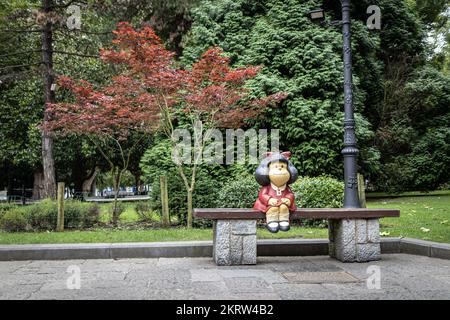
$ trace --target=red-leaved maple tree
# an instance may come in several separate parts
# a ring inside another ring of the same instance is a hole
[[[100,50],[101,59],[108,63],[123,65],[125,71],[111,79],[111,84],[98,89],[85,80],[76,81],[67,77],[58,78],[60,86],[71,90],[75,97],[75,101],[71,103],[60,103],[50,106],[51,118],[46,125],[49,129],[63,133],[76,133],[86,135],[95,143],[114,170],[114,165],[101,147],[106,144],[97,141],[109,140],[121,151],[123,162],[115,183],[116,199],[121,176],[127,168],[129,156],[123,152],[122,142],[127,140],[131,132],[161,130],[176,146],[173,138],[176,116],[180,114],[194,122],[201,122],[204,129],[221,128],[229,127],[234,128],[241,126],[246,119],[253,118],[262,112],[268,104],[276,103],[285,97],[285,93],[279,93],[259,99],[251,99],[249,90],[244,85],[247,80],[256,76],[261,67],[249,67],[231,68],[229,60],[219,48],[215,47],[206,51],[198,62],[194,63],[191,69],[186,70],[177,66],[173,53],[167,50],[160,39],[149,26],[136,31],[129,23],[122,22],[118,24],[111,48]],[[199,162],[197,157],[190,166],[191,175],[188,180],[185,168],[186,164],[176,163],[187,192],[188,211],[187,220],[188,227],[192,227],[192,195],[195,187],[196,171]],[[204,145],[200,145],[195,154],[201,154]]]

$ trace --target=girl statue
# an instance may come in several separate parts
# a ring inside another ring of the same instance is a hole
[[[291,155],[290,152],[275,153],[269,152],[266,158],[264,158],[255,172],[256,181],[262,186],[259,192],[258,198],[255,203],[253,208],[266,213],[266,227],[270,232],[275,233],[279,231],[288,231],[290,228],[289,213],[296,210],[294,194],[290,189],[289,185],[295,182],[298,177],[298,171],[289,160]]]

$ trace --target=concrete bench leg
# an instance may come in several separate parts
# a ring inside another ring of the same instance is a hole
[[[346,219],[342,220],[329,220],[329,252],[330,256],[344,262],[366,262],[380,259],[380,246],[379,223],[379,219]]]
[[[256,264],[257,253],[256,230],[256,220],[214,220],[213,259],[217,265],[247,265]]]

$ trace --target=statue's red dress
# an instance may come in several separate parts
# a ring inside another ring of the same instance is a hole
[[[270,183],[269,185],[262,187],[259,192],[258,198],[255,203],[253,207],[255,209],[266,213],[269,208],[274,207],[278,207],[282,204],[281,199],[286,198],[290,200],[290,204],[289,209],[291,212],[296,210],[296,206],[294,202],[294,194],[287,185],[283,190],[277,194],[277,190],[274,189]],[[268,203],[270,198],[274,198],[278,200],[277,205],[271,207]]]

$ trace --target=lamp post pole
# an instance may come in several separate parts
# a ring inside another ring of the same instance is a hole
[[[343,143],[344,147],[342,151],[344,159],[344,181],[345,185],[344,190],[344,208],[360,208],[358,193],[357,166],[357,160],[358,150],[356,146],[355,123],[354,117],[353,102],[352,77],[351,35],[350,26],[350,0],[341,0],[342,6],[342,20],[343,42],[344,81],[344,139]]]

